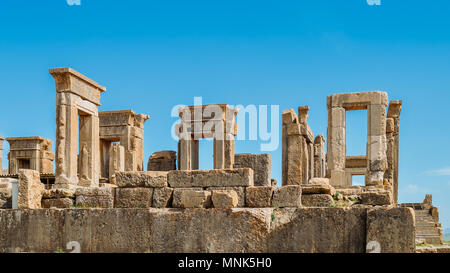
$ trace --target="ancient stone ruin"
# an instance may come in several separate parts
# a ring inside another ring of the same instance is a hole
[[[238,110],[226,104],[185,106],[179,109],[180,122],[174,131],[179,138],[177,147],[172,151],[156,151],[144,162],[144,125],[149,116],[129,110],[99,111],[100,97],[107,89],[71,68],[50,68],[56,87],[56,120],[55,157],[52,152],[52,141],[39,137],[6,138],[10,145],[8,170],[2,172],[0,179],[0,252],[51,252],[65,247],[64,242],[79,241],[82,252],[374,252],[414,252],[419,238],[434,243],[442,243],[442,232],[436,231],[440,227],[437,211],[427,200],[422,204],[398,204],[399,128],[402,101],[388,101],[388,93],[380,91],[334,94],[327,97],[328,123],[326,138],[321,134],[315,135],[308,124],[308,106],[300,106],[297,111],[289,109],[282,112],[282,176],[281,187],[271,176],[271,158],[269,154],[235,154],[235,137],[238,131],[236,120]],[[367,110],[367,154],[356,156],[346,156],[346,111]],[[199,141],[202,137],[214,140],[213,170],[199,170]],[[365,175],[365,186],[352,185],[353,175]],[[4,140],[0,136],[0,152]],[[433,237],[426,235],[433,230]]]

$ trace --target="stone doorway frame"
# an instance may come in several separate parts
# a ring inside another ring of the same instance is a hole
[[[99,156],[100,152],[99,143],[99,127],[98,106],[100,106],[100,94],[107,89],[78,72],[70,68],[65,67],[50,69],[49,72],[54,78],[57,92],[56,97],[56,120],[57,124],[56,133],[56,152],[55,187],[60,188],[72,188],[77,186],[98,186],[100,170],[99,165],[100,161]]]
[[[327,175],[330,179],[330,184],[336,186],[350,186],[348,177],[353,174],[352,168],[347,167],[347,161],[352,158],[346,156],[346,111],[359,110],[367,110],[367,142],[366,155],[359,158],[359,161],[365,161],[362,165],[365,165],[365,185],[383,185],[384,178],[384,174],[387,168],[387,157],[386,153],[387,149],[386,134],[386,108],[388,104],[388,96],[386,92],[376,91],[365,92],[334,94],[327,97],[328,120],[327,137]],[[361,173],[361,164],[360,162],[354,166],[358,168],[358,173]]]

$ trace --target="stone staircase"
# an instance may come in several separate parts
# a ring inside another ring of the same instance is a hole
[[[442,228],[440,224],[435,222],[430,209],[419,209],[415,208],[416,228],[416,237],[417,241],[421,242],[422,241],[429,244],[443,244],[442,235]]]

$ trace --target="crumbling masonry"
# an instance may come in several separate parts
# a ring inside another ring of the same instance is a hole
[[[269,154],[235,154],[235,137],[238,131],[236,121],[237,109],[224,104],[186,106],[179,109],[180,122],[175,129],[179,139],[176,151],[156,151],[149,158],[146,171],[144,171],[144,125],[149,116],[129,110],[99,112],[100,96],[107,89],[71,68],[50,68],[56,87],[56,116],[55,173],[51,175],[53,168],[52,141],[41,138],[10,138],[9,171],[0,178],[0,252],[35,251],[52,252],[68,239],[80,242],[83,251],[102,252],[138,251],[173,252],[371,252],[365,243],[374,241],[378,243],[382,252],[414,252],[416,236],[415,212],[411,206],[398,206],[399,129],[401,101],[390,101],[387,113],[388,100],[387,93],[378,91],[330,95],[327,99],[328,119],[327,138],[319,133],[316,137],[308,124],[308,106],[299,106],[297,114],[292,108],[282,112],[282,175],[281,188],[271,176],[271,158]],[[367,110],[368,133],[366,155],[346,156],[346,111]],[[210,170],[199,170],[199,150],[198,141],[202,138],[212,138],[214,142],[214,168]],[[365,175],[365,186],[352,185],[353,175]],[[35,212],[20,209],[33,209],[44,208]],[[0,152],[4,140],[0,136]],[[433,219],[438,223],[436,210]],[[20,210],[9,210],[16,205]],[[53,177],[55,184],[48,184]]]

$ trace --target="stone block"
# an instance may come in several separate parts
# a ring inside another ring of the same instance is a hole
[[[38,171],[31,170],[27,169],[19,169],[18,194],[18,209],[36,209],[41,208],[41,203],[42,195],[44,191],[45,187],[43,183],[41,183],[40,179],[40,175]]]
[[[280,207],[278,208],[287,207],[300,207],[302,206],[301,199],[302,191],[302,187],[298,185],[286,185],[288,186],[284,186],[277,188],[276,187],[273,194],[272,203],[272,207]]]
[[[303,194],[302,197],[302,205],[305,207],[328,207],[333,204],[334,204],[334,200],[332,196],[329,194]]]
[[[297,116],[297,115],[294,110],[295,109],[287,109],[282,112],[282,120],[283,124],[287,124],[296,123],[298,119]]]
[[[274,191],[275,187],[269,186],[260,186],[256,187],[248,187],[246,190],[246,205],[249,207],[271,207],[272,196]]]
[[[341,127],[345,128],[346,126],[346,112],[344,108],[340,107],[334,107],[330,109],[329,110],[328,112],[329,126],[336,127]]]
[[[368,134],[369,136],[373,136],[384,135],[386,132],[386,105],[375,104],[373,105],[368,105],[368,110],[367,108],[368,116],[368,123],[367,128]]]
[[[310,179],[308,184],[311,185],[328,185],[330,184],[329,179],[329,178],[314,177]]]
[[[0,209],[7,209],[12,208],[12,192],[11,188],[0,188]]]
[[[344,186],[346,185],[346,181],[345,172],[344,170],[331,170],[331,174],[330,183],[332,186]]]
[[[51,199],[43,199],[42,202],[42,207],[45,208],[71,208],[74,206],[74,202],[73,199],[69,198],[55,198]]]
[[[152,207],[159,208],[163,208],[170,207],[171,205],[172,200],[172,196],[174,189],[169,187],[165,187],[163,188],[154,188],[153,192],[153,196]]]
[[[381,104],[387,107],[388,101],[388,96],[386,92],[378,91],[371,91],[367,92],[361,92],[349,93],[333,94],[327,98],[327,108],[336,107],[344,107],[348,110],[353,110],[364,109],[366,105],[375,104]]]
[[[329,185],[325,184],[303,184],[305,185],[301,185],[303,194],[325,194],[334,195],[336,191],[335,188]]]
[[[237,193],[233,190],[212,190],[211,193],[211,197],[212,203],[215,209],[216,208],[227,209],[237,207],[238,203],[238,197]]]
[[[235,159],[234,168],[249,168],[253,170],[254,174],[254,186],[270,186],[271,172],[271,158],[269,154],[235,154]]]
[[[237,207],[245,207],[246,195],[246,188],[248,187],[208,187],[207,190],[232,190],[236,192],[238,197],[238,203]]]
[[[159,151],[161,152],[156,152],[152,154],[149,158],[147,167],[147,171],[165,171],[176,170],[176,158],[177,156],[175,151]]]
[[[170,171],[168,174],[168,182],[171,187],[176,188],[210,187],[220,187],[253,186],[254,183],[253,178],[254,174],[252,169],[246,168],[240,168],[238,169],[224,169],[202,170],[180,170]]]
[[[117,208],[149,208],[152,206],[153,188],[144,188],[139,187],[135,188],[117,188],[115,195],[115,202],[114,206]]]
[[[114,188],[87,187],[83,187],[77,189],[75,193],[76,199],[76,207],[101,208],[112,208],[114,204]]]
[[[181,208],[209,208],[212,206],[211,193],[210,191],[202,190],[187,190],[181,192],[180,203]]]
[[[173,192],[172,207],[175,208],[181,208],[181,196],[184,191],[200,191],[204,189],[199,187],[198,187],[196,188],[174,188]]]
[[[75,190],[63,189],[51,189],[49,190],[44,190],[42,198],[44,199],[63,198],[71,198],[75,197]]]
[[[367,251],[368,252],[376,251],[382,253],[415,253],[415,216],[412,208],[391,208],[386,210],[376,209],[368,210],[367,215],[366,233]]]
[[[389,205],[393,202],[391,193],[387,191],[382,191],[384,192],[364,192],[360,194],[361,199],[361,203],[367,205],[380,205],[378,206],[385,205]]]
[[[116,181],[118,186],[123,188],[138,187],[167,187],[168,185],[167,178],[168,172],[160,171],[152,171],[142,172],[129,171],[125,172],[120,172],[116,173]]]

